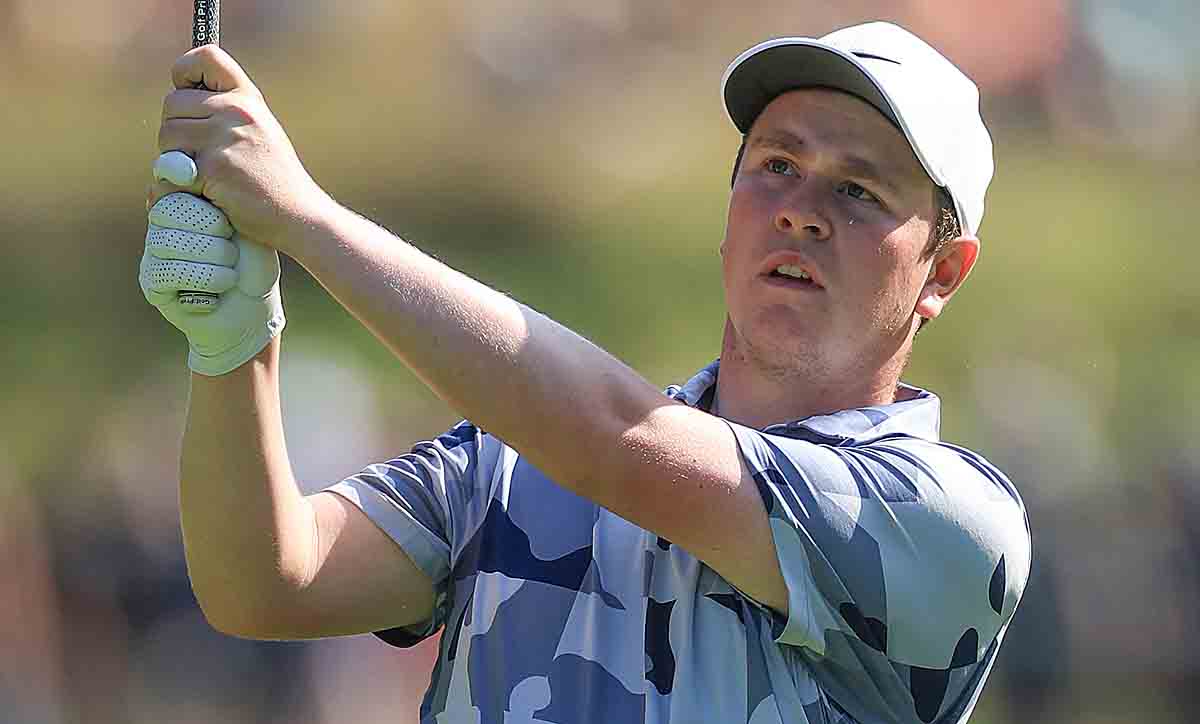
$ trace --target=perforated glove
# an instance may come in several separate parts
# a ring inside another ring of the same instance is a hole
[[[223,213],[205,199],[186,193],[173,193],[159,199],[149,212],[149,227],[139,273],[140,284],[147,301],[158,309],[166,319],[184,333],[190,344],[188,361],[190,369],[206,376],[226,374],[254,357],[284,328],[285,320],[279,288],[280,266],[277,251],[239,238]],[[212,293],[217,298],[178,294],[182,290]]]

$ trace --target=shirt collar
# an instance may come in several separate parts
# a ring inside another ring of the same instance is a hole
[[[765,427],[763,431],[833,444],[860,444],[897,434],[938,442],[939,438],[940,416],[940,401],[935,393],[900,382],[900,388],[912,394],[912,399],[880,405],[843,410],[828,414],[812,416],[804,419],[783,422]],[[718,359],[701,370],[682,386],[673,385],[667,389],[667,395],[690,406],[706,408],[711,404],[719,369]]]

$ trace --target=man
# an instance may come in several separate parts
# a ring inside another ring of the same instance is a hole
[[[812,39],[779,39],[752,48],[732,63],[722,85],[728,113],[743,136],[721,251],[728,313],[720,359],[666,396],[615,359],[551,320],[439,263],[331,200],[308,175],[255,87],[232,59],[214,47],[191,51],[177,62],[160,133],[160,150],[187,153],[199,173],[155,184],[141,279],[147,298],[189,337],[192,388],[181,468],[182,523],[194,590],[212,625],[235,636],[301,638],[370,632],[403,647],[442,630],[438,662],[420,713],[424,722],[961,722],[969,717],[1028,576],[1031,543],[1021,501],[1008,480],[981,456],[938,440],[938,399],[899,380],[919,325],[937,316],[974,266],[992,151],[973,83],[928,45],[896,26],[876,22]],[[280,306],[276,251],[291,255],[467,421],[400,456],[304,498],[292,478],[283,439],[278,387]],[[218,294],[217,300],[179,295],[179,289]]]

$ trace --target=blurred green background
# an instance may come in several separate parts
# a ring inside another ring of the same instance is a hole
[[[921,334],[907,379],[942,394],[944,438],[977,448],[1009,473],[1025,497],[1034,532],[1035,571],[974,722],[1192,722],[1200,716],[1200,450],[1199,287],[1189,272],[1200,259],[1190,219],[1200,193],[1200,48],[1192,38],[1200,10],[1192,0],[847,1],[713,0],[447,0],[439,2],[225,1],[223,40],[264,91],[314,176],[339,199],[452,264],[560,320],[620,356],[659,385],[682,380],[717,355],[723,313],[717,253],[737,138],[718,101],[721,72],[736,53],[769,36],[819,34],[875,17],[900,21],[940,48],[979,82],[996,143],[997,170],[982,227],[982,262],[946,314]],[[144,197],[170,65],[188,46],[191,3],[154,0],[0,0],[0,197],[4,202],[0,369],[0,722],[414,722],[434,643],[403,652],[366,637],[297,644],[252,643],[221,637],[204,624],[188,588],[178,529],[175,483],[187,388],[184,339],[143,301],[135,279],[145,230]],[[294,265],[287,264],[283,287],[290,322],[284,344],[286,426],[298,476],[314,489],[441,431],[457,419]]]

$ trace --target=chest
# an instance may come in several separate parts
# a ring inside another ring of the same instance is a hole
[[[594,711],[602,721],[744,721],[773,688],[761,644],[764,631],[762,618],[721,578],[686,551],[527,470],[495,490],[486,515],[454,563],[452,609],[442,642],[444,662],[435,678],[443,681],[450,701],[463,700],[482,711],[529,712],[533,721],[576,722],[579,711]]]
[[[532,582],[567,593],[597,596],[604,604],[618,608],[638,607],[646,599],[673,600],[694,587],[708,569],[690,554],[666,540],[553,483],[534,468],[518,464],[511,477],[498,486],[480,523],[455,559],[454,579],[461,580],[483,576],[515,582]],[[473,582],[477,589],[487,579]]]

